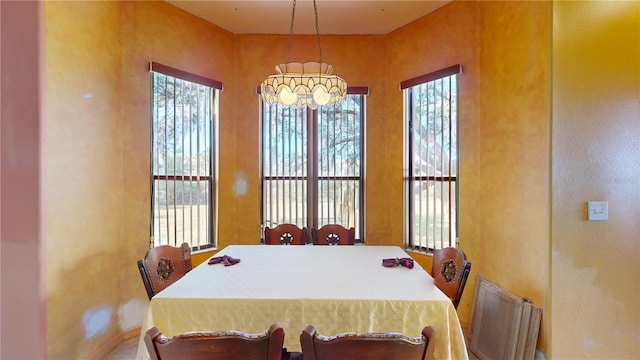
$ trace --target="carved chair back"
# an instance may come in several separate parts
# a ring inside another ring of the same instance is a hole
[[[284,331],[280,323],[274,323],[265,333],[253,334],[237,331],[201,331],[185,333],[169,338],[161,334],[159,330],[155,327],[148,330],[145,335],[144,340],[150,355],[151,360],[164,360],[179,359],[184,360],[225,359],[230,360],[234,359],[253,360],[280,360],[283,356]]]
[[[280,224],[273,228],[267,227],[264,230],[264,244],[269,245],[305,245],[307,242],[307,235],[308,231],[306,227],[301,228],[294,224]]]
[[[363,359],[372,360],[416,360],[431,359],[434,355],[429,343],[433,330],[430,326],[425,327],[419,337],[414,338],[398,333],[368,333],[364,334],[350,333],[343,333],[333,336],[319,335],[313,325],[308,325],[300,335],[302,353],[304,360],[330,360],[334,359],[349,360]]]
[[[183,243],[180,247],[175,247],[167,245],[162,245],[149,249],[143,259],[138,260],[138,267],[149,298],[150,299],[156,294],[170,285],[183,276],[192,269],[191,254],[191,249],[187,243]]]
[[[355,231],[354,227],[346,228],[338,224],[327,224],[319,228],[312,228],[311,233],[314,245],[355,245]]]
[[[448,247],[440,249],[433,249],[433,260],[431,274],[434,279],[435,285],[451,299],[455,308],[458,306],[471,268],[471,262],[467,261],[465,253],[460,249],[452,247]]]

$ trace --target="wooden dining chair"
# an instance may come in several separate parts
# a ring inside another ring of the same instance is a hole
[[[239,359],[248,360],[280,360],[289,356],[283,351],[284,331],[281,323],[273,323],[265,333],[252,334],[238,331],[205,331],[189,332],[177,335],[171,338],[165,336],[155,327],[148,330],[145,335],[144,340],[146,346],[152,360],[171,360],[175,359],[186,360],[202,360],[206,359],[233,360]]]
[[[311,234],[314,245],[355,245],[355,231],[354,227],[346,228],[339,224],[327,224],[319,228],[311,228]]]
[[[308,231],[306,227],[301,228],[294,224],[280,224],[273,228],[267,227],[264,230],[264,245],[305,245],[307,242],[307,235]]]
[[[433,249],[433,260],[431,272],[435,285],[451,299],[453,304],[456,309],[460,301],[471,267],[471,262],[467,261],[465,253],[460,249],[452,247],[448,247],[440,249]]]
[[[144,258],[137,261],[138,268],[149,299],[159,292],[175,282],[192,269],[191,253],[191,249],[187,243],[183,243],[180,247],[176,247],[165,245],[154,247],[148,250]]]
[[[352,333],[343,333],[332,336],[319,335],[313,325],[307,325],[300,335],[303,360],[358,360],[362,359],[373,360],[416,360],[433,359],[433,348],[429,345],[433,330],[430,326],[426,326],[419,337],[413,338],[402,334],[390,332],[382,333],[366,333],[362,334]]]

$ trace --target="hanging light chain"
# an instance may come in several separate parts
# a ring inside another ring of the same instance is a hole
[[[313,0],[314,9],[315,21],[316,33],[317,37],[317,41],[319,52],[319,63],[322,64],[322,52],[320,44],[319,24],[318,19],[318,13],[317,9],[316,0]]]
[[[322,51],[320,41],[318,14],[316,0],[313,0],[314,12],[315,22],[315,26],[317,42],[319,54],[319,63],[322,64]],[[292,10],[291,17],[289,38],[288,47],[288,62],[292,61],[291,60],[291,52],[292,46],[293,32],[295,17],[296,0],[293,0]]]
[[[288,62],[292,61],[291,60],[291,53],[292,43],[293,31],[295,14],[296,0],[293,0],[292,12],[291,17],[290,30],[288,48]]]

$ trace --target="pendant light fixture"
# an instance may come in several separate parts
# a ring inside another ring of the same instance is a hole
[[[319,62],[291,62],[291,49],[295,14],[296,0],[293,0],[288,51],[288,62],[277,65],[275,69],[278,74],[270,75],[261,85],[261,94],[265,102],[270,105],[279,105],[283,107],[293,107],[300,109],[306,106],[312,109],[316,109],[320,106],[330,104],[340,104],[347,96],[347,83],[337,75],[333,75],[333,67],[329,64],[322,62],[322,49],[321,51],[316,1],[313,0],[317,41],[319,53]]]

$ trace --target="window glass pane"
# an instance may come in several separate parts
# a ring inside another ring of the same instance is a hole
[[[263,225],[272,227],[282,223],[292,223],[302,227],[306,226],[307,200],[307,119],[305,111],[292,108],[283,109],[278,106],[265,106],[263,114],[263,163],[262,167],[263,175]]]
[[[210,187],[209,181],[177,181],[155,180],[154,187],[154,239],[165,239],[167,244],[175,244],[177,239],[181,242],[185,239],[195,240],[194,244],[207,243],[207,239],[211,204],[209,191]]]
[[[317,164],[318,174],[318,227],[328,224],[336,223],[348,228],[352,227],[356,228],[356,238],[361,238],[360,233],[361,176],[362,146],[363,142],[362,135],[362,96],[348,96],[341,106],[335,106],[322,108],[319,115]]]

